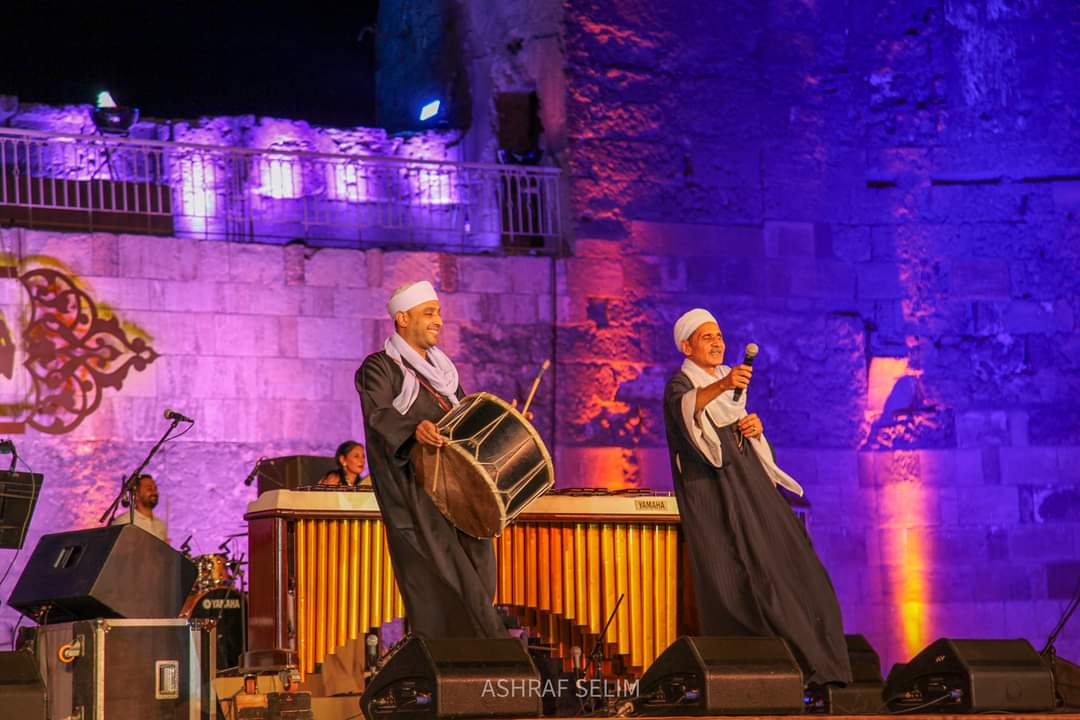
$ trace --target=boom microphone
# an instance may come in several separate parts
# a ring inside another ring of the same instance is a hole
[[[264,457],[260,457],[248,475],[242,483],[246,486],[250,486],[260,474],[260,470],[262,463],[267,459]]]
[[[751,342],[746,345],[744,359],[742,364],[751,367],[759,351],[759,346],[755,343]],[[733,396],[733,400],[737,402],[740,400],[743,392],[743,388],[735,388]]]
[[[180,413],[174,411],[170,409],[166,409],[164,412],[164,418],[171,421],[185,422],[194,424],[194,420]]]

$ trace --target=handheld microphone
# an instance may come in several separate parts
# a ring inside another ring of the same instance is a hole
[[[180,413],[174,411],[170,409],[166,409],[164,412],[164,419],[172,421],[185,422],[194,424],[194,420]]]
[[[11,472],[15,472],[18,457],[14,443],[9,439],[0,440],[0,454],[10,454],[12,455],[9,471]]]
[[[582,659],[582,648],[574,644],[571,649],[571,660],[572,670],[576,673],[581,672],[583,668]]]
[[[374,674],[378,661],[378,637],[373,633],[366,635],[365,644],[366,648],[365,661],[366,668]]]
[[[746,345],[744,359],[742,364],[751,367],[759,351],[759,348],[757,344],[751,342]],[[733,396],[733,400],[737,402],[740,400],[743,392],[743,388],[735,388]]]

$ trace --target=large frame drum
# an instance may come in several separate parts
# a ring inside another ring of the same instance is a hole
[[[478,538],[496,537],[532,501],[554,485],[553,465],[548,451],[536,430],[517,410],[496,396],[482,392],[469,395],[439,421],[438,427],[447,442],[438,448],[417,444],[412,453],[412,461],[418,479],[439,510],[461,531]]]

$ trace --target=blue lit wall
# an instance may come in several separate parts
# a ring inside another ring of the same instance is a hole
[[[709,306],[719,318],[733,360],[751,339],[763,346],[749,398],[785,464],[809,489],[814,539],[834,577],[849,630],[866,633],[888,662],[905,659],[937,636],[1028,637],[1040,647],[1080,577],[1080,225],[1080,158],[1079,6],[1071,2],[913,2],[847,3],[816,1],[670,3],[566,2],[570,151],[577,255],[562,266],[561,367],[562,466],[598,485],[668,485],[659,395],[677,361],[670,339],[671,321],[690,306]],[[1058,647],[1066,657],[1080,657],[1080,625],[1073,624]]]

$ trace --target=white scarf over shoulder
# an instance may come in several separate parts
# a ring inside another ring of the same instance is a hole
[[[687,357],[681,369],[695,387],[683,396],[681,406],[682,418],[694,444],[711,465],[718,468],[722,467],[722,444],[712,424],[721,427],[732,424],[747,414],[745,407],[747,394],[746,389],[738,402],[732,399],[733,391],[723,392],[707,405],[699,416],[694,416],[698,389],[708,386],[732,370],[727,366],[720,366],[715,377]],[[760,459],[766,473],[775,485],[780,485],[799,496],[803,496],[803,487],[776,465],[764,434],[747,440]]]
[[[428,359],[425,359],[395,332],[384,342],[384,349],[388,356],[397,363],[404,375],[402,389],[393,401],[394,408],[403,415],[407,414],[419,395],[420,385],[413,368],[420,372],[436,391],[445,396],[452,406],[460,404],[456,394],[459,386],[458,371],[450,358],[435,346],[427,350]]]
[[[407,414],[419,395],[420,384],[413,367],[421,374],[437,392],[445,396],[452,406],[459,404],[457,393],[459,385],[458,371],[448,356],[436,347],[428,348],[426,359],[415,350],[395,331],[384,343],[384,351],[399,367],[404,375],[402,388],[393,401],[394,408],[403,415]],[[386,307],[391,320],[395,318],[398,312],[405,312],[423,303],[438,300],[437,294],[429,281],[419,281],[402,287],[393,294]]]

